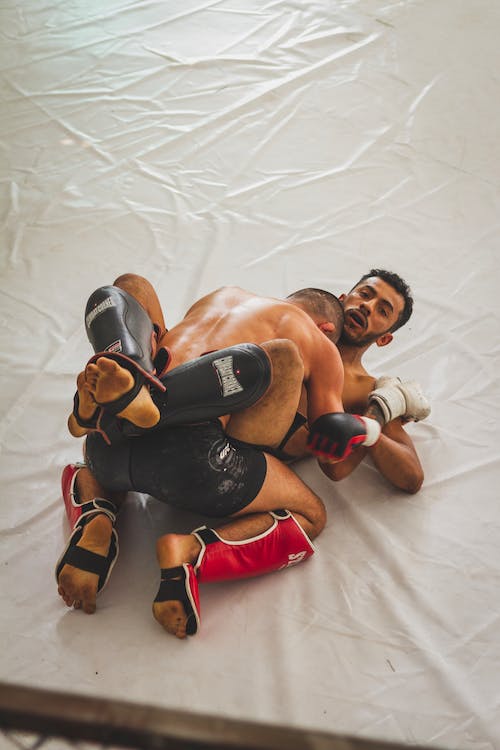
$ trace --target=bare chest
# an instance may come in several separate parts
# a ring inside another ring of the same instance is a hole
[[[345,371],[344,387],[342,397],[345,411],[352,413],[363,413],[368,404],[368,395],[373,389],[375,379],[369,375],[359,374],[353,374]]]

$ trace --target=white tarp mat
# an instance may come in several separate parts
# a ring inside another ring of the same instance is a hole
[[[1,9],[2,158],[1,353],[1,679],[16,683],[233,717],[398,741],[477,750],[500,748],[500,582],[499,403],[500,341],[499,227],[500,7],[497,0],[402,0],[398,1],[186,0],[127,2],[9,0]],[[149,612],[159,582],[153,542],[168,530],[190,530],[203,519],[176,512],[146,496],[131,494],[119,522],[121,555],[94,617],[67,609],[57,595],[52,569],[69,534],[58,483],[63,465],[81,457],[81,445],[65,431],[76,375],[91,352],[83,327],[83,309],[89,292],[126,271],[144,274],[156,284],[171,326],[200,295],[226,283],[278,298],[305,285],[343,292],[373,265],[397,271],[412,285],[417,303],[414,316],[389,347],[372,352],[367,361],[372,372],[418,379],[433,403],[430,419],[409,427],[426,471],[425,487],[414,497],[393,490],[368,463],[339,485],[326,480],[313,460],[302,462],[296,470],[327,501],[329,524],[317,542],[318,554],[302,566],[263,578],[202,588],[202,631],[183,643],[164,633]]]

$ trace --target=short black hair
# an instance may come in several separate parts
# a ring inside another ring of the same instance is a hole
[[[331,321],[335,326],[336,330],[334,336],[325,333],[335,344],[344,326],[344,313],[343,306],[339,299],[332,293],[322,289],[316,288],[304,288],[290,294],[286,299],[292,299],[300,303],[301,302],[306,306],[309,312],[325,319],[325,321]]]
[[[392,287],[398,293],[404,298],[404,307],[394,325],[390,328],[390,332],[395,331],[407,323],[412,314],[414,303],[411,290],[409,286],[398,274],[382,269],[371,269],[368,273],[364,274],[354,286],[351,291],[357,287],[370,277],[376,277],[381,279]]]

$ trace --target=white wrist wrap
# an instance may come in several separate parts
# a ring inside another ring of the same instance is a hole
[[[375,420],[368,417],[361,416],[366,428],[366,435],[365,439],[362,444],[367,447],[374,445],[378,440],[380,436],[381,432],[381,427],[379,423]]]

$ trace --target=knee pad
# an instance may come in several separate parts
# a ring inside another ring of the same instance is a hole
[[[205,421],[247,408],[255,403],[266,391],[271,381],[271,363],[266,353],[258,344],[244,343],[206,354],[172,369],[161,378],[162,385],[166,388],[164,393],[152,392],[153,400],[160,412],[160,420],[158,426],[188,424]]]
[[[239,541],[228,541],[221,539],[213,529],[204,526],[192,532],[201,544],[202,548],[195,566],[199,582],[212,582],[251,577],[286,568],[299,563],[311,556],[315,550],[314,546],[299,524],[287,510],[277,510],[270,513],[274,521],[269,529],[255,537]]]
[[[154,328],[151,320],[142,306],[127,292],[115,286],[103,286],[94,291],[88,300],[85,312],[85,326],[88,338],[96,354],[88,361],[93,362],[101,356],[109,357],[128,369],[135,375],[139,374],[163,391],[164,387],[156,376],[152,355]]]

